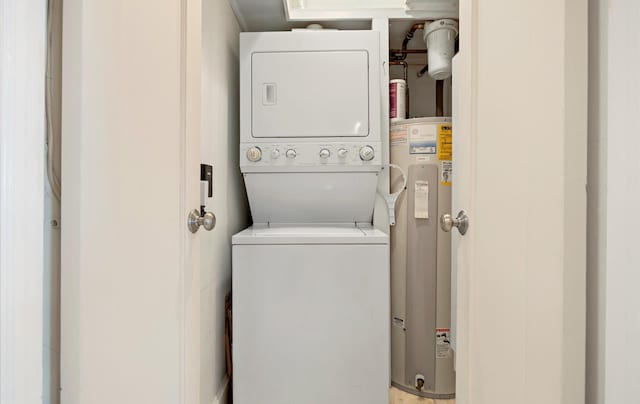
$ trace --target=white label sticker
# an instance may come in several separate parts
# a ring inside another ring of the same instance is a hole
[[[450,328],[440,328],[436,330],[436,359],[445,359],[451,357],[450,340]]]
[[[415,181],[414,204],[414,217],[417,219],[429,219],[429,185],[428,181]]]
[[[390,145],[395,145],[402,144],[407,142],[407,130],[404,126],[399,128],[392,128],[390,132]]]
[[[452,161],[442,161],[441,168],[441,185],[451,186],[452,182],[452,172],[453,170]]]
[[[424,125],[416,125],[410,128],[409,138],[410,146],[409,144],[410,154],[436,154],[437,148],[437,127],[433,125],[428,124]]]

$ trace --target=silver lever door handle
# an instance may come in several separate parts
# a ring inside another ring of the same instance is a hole
[[[188,218],[188,228],[190,232],[195,233],[198,231],[201,226],[208,231],[212,230],[216,224],[216,218],[214,214],[210,212],[206,212],[202,217],[199,210],[195,209],[189,213]]]
[[[461,235],[465,235],[468,229],[469,225],[469,221],[468,217],[464,211],[460,211],[455,219],[450,214],[446,213],[442,215],[440,219],[440,223],[442,230],[446,232],[450,232],[453,227],[456,227]]]

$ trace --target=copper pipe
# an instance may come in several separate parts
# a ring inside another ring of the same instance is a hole
[[[426,65],[417,73],[417,77],[422,77],[428,70],[428,64]]]
[[[427,53],[427,49],[390,49],[389,52],[391,55],[396,54],[425,54]]]
[[[424,29],[425,24],[423,23],[417,23],[412,25],[410,29],[405,36],[404,41],[403,39],[402,49],[406,52],[407,48],[409,42],[413,37],[415,33],[418,29]]]
[[[425,23],[417,23],[412,25],[408,32],[407,32],[403,41],[401,50],[395,49],[390,51],[390,59],[393,59],[397,61],[401,61],[406,59],[408,53],[423,53],[427,51],[422,52],[413,50],[407,50],[408,44],[413,37],[415,33],[418,29],[424,29]]]
[[[390,61],[389,64],[392,65],[402,65],[403,67],[403,78],[407,83],[408,81],[408,63],[405,61]]]

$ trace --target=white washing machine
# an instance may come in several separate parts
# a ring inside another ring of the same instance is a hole
[[[381,231],[369,228],[352,227],[325,226],[319,227],[303,226],[266,228],[255,226],[233,236],[233,380],[234,404],[289,404],[388,404],[390,342],[389,321],[389,259],[388,236]]]
[[[390,379],[390,289],[388,236],[371,226],[378,178],[382,165],[380,129],[380,80],[379,33],[370,31],[297,31],[293,32],[243,33],[240,38],[241,89],[240,166],[245,182],[254,225],[233,237],[233,395],[235,404],[387,404]]]

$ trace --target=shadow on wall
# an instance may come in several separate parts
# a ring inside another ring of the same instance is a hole
[[[225,320],[225,297],[231,290],[231,236],[251,224],[247,199],[239,164],[239,41],[240,27],[227,1],[204,0],[202,4],[202,89],[201,162],[213,165],[214,181],[214,197],[208,201],[207,210],[213,212],[219,221],[213,232],[202,232],[201,267],[201,401],[207,403],[223,402],[226,387]]]

